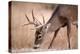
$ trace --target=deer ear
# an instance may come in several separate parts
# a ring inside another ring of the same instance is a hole
[[[48,30],[51,24],[52,23],[48,23],[46,26],[46,32]]]
[[[49,28],[51,24],[52,23],[48,23],[47,26],[47,28]]]

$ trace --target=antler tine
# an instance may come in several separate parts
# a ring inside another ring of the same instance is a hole
[[[39,21],[40,26],[41,25],[43,24],[38,20],[36,19],[38,23]]]
[[[32,12],[33,21],[34,23],[36,19],[38,23],[39,22],[40,25],[42,25],[40,21],[37,20],[34,16],[33,9]]]
[[[29,23],[23,25],[23,26],[31,24],[32,24],[36,25],[34,23],[30,21],[26,14],[25,15],[25,16]]]
[[[28,21],[29,23],[30,21],[26,14],[25,13],[26,18]]]
[[[35,19],[34,14],[32,9],[32,13],[33,21],[34,23]]]
[[[45,24],[45,20],[43,14],[42,16],[43,20],[43,24]]]

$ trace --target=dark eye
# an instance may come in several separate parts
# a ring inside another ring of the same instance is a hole
[[[41,36],[37,37],[40,38],[41,38]]]
[[[41,34],[39,34],[38,38],[41,38]]]

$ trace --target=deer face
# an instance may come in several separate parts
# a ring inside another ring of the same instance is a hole
[[[43,20],[43,24],[34,17],[34,14],[32,9],[32,13],[33,21],[32,23],[27,16],[28,15],[25,15],[27,20],[28,20],[29,23],[28,24],[24,24],[24,25],[28,25],[33,24],[35,28],[36,32],[35,33],[35,37],[34,48],[33,46],[34,49],[39,48],[39,46],[42,42],[43,37],[45,33],[46,28],[45,23],[44,17],[42,15]]]
[[[48,28],[46,24],[40,27],[41,28],[36,29],[35,38],[36,36],[35,43],[34,49],[36,49],[40,47],[39,45],[43,42],[44,35],[46,34]]]

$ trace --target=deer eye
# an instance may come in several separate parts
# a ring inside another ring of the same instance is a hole
[[[41,36],[37,37],[40,38],[41,38]]]
[[[41,38],[41,34],[37,37],[40,38]]]

